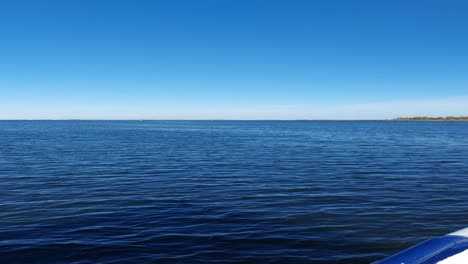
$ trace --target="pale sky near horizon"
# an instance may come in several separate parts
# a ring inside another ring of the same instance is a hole
[[[318,0],[236,0],[112,1],[108,0],[44,1],[9,0],[0,2],[0,119],[377,119],[401,116],[468,116],[468,2],[459,0],[372,1]]]

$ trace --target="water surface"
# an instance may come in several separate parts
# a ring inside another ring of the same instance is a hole
[[[468,122],[411,122],[255,121],[0,121],[0,263],[366,263],[372,262],[430,237],[447,233],[468,226]]]

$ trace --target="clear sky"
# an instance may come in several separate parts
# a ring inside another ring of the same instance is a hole
[[[420,115],[468,115],[468,1],[460,0],[352,0],[190,0],[147,0],[56,0],[5,0],[0,2],[0,119],[66,119],[71,118],[94,119],[365,119]]]

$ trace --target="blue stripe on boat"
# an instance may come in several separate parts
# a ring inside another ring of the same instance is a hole
[[[383,260],[373,263],[376,264],[434,264],[449,257],[457,254],[467,249],[468,249],[468,237],[464,236],[467,229],[440,237],[427,240],[419,244]]]

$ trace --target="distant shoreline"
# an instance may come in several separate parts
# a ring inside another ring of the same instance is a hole
[[[446,117],[400,117],[393,119],[390,120],[394,121],[468,121],[468,116],[461,116],[457,117],[453,116],[450,116]]]

